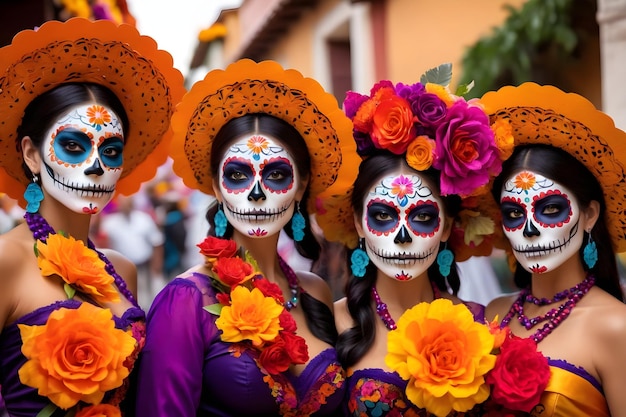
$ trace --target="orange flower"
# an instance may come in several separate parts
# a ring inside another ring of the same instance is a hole
[[[60,234],[50,234],[46,243],[40,242],[36,243],[36,251],[38,258],[38,265],[43,276],[50,276],[57,275],[62,278],[64,282],[73,288],[92,297],[97,303],[110,302],[120,302],[120,297],[113,284],[115,279],[105,270],[106,264],[99,257],[95,251],[86,247],[82,241],[76,240],[70,236],[66,237]]]
[[[82,409],[76,413],[75,417],[121,417],[121,412],[119,408],[109,404],[100,404],[87,407]]]
[[[94,105],[87,108],[87,115],[89,119],[89,123],[93,125],[103,125],[111,122],[111,116],[107,110],[103,106],[99,105]]]
[[[516,176],[514,182],[516,187],[525,190],[529,190],[534,186],[536,182],[536,176],[532,173],[527,171],[523,171]]]
[[[372,120],[377,107],[382,100],[395,95],[394,89],[390,87],[383,87],[376,91],[373,97],[364,102],[359,108],[353,120],[353,124],[355,129],[362,132],[369,133],[372,127]]]
[[[500,327],[499,320],[497,314],[493,321],[488,324],[489,330],[494,336],[494,349],[499,349],[507,338],[509,337],[510,332],[510,328],[507,326],[503,328]]]
[[[406,159],[409,166],[418,171],[424,171],[428,169],[432,166],[433,158],[433,152],[436,146],[435,141],[426,136],[420,136],[411,142],[407,149]]]
[[[60,408],[67,409],[81,401],[91,404],[97,404],[101,402],[106,392],[121,386],[130,371],[122,364],[135,348],[136,341],[130,333],[116,328],[110,310],[100,308],[88,303],[83,303],[76,309],[62,308],[51,313],[45,325],[38,326],[18,325],[23,342],[22,352],[28,360],[18,371],[21,383],[38,389],[38,394],[47,397]]]
[[[487,399],[490,391],[485,381],[486,374],[495,366],[496,356],[491,354],[494,344],[494,337],[485,325],[475,322],[472,314],[464,304],[454,305],[449,299],[437,299],[431,303],[421,303],[406,311],[397,322],[397,329],[388,333],[388,351],[384,362],[408,382],[406,390],[407,398],[417,406],[439,416],[446,416],[453,410],[464,412]]]
[[[278,304],[273,297],[265,297],[259,289],[255,288],[251,290],[243,286],[236,286],[231,291],[231,305],[222,308],[220,317],[216,321],[216,325],[222,332],[221,339],[226,342],[239,342],[245,340],[250,340],[254,346],[258,347],[269,341],[273,341],[281,330],[279,317],[283,309],[282,305]]]
[[[504,119],[499,119],[491,125],[491,128],[494,133],[495,137],[496,145],[500,152],[500,159],[504,161],[508,159],[511,155],[513,151],[514,147],[514,140],[513,131],[511,126],[508,120]]]
[[[417,122],[417,117],[413,115],[409,102],[405,98],[393,95],[380,102],[373,115],[371,133],[371,137],[374,144],[377,148],[386,149],[395,154],[401,154],[405,152],[411,140],[415,138],[415,134],[414,123]]]

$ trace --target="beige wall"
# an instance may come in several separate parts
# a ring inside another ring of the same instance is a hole
[[[387,54],[389,78],[395,82],[417,82],[420,75],[425,71],[442,63],[449,62],[453,63],[453,78],[452,85],[456,85],[457,76],[460,75],[460,62],[465,50],[483,36],[490,34],[493,27],[500,25],[508,15],[502,4],[509,4],[518,9],[526,0],[429,0],[425,1],[405,0],[388,0],[386,23],[388,30]]]

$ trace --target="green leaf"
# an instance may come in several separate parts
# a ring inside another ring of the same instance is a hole
[[[50,403],[39,412],[36,417],[49,417],[56,411],[58,407],[54,404]]]
[[[37,257],[39,256],[39,252],[37,248],[37,242],[39,241],[35,241],[33,249],[34,249],[35,256]]]
[[[221,304],[217,303],[216,304],[208,305],[209,306],[204,306],[203,309],[212,314],[217,315],[215,316],[220,316],[221,312],[223,306]]]
[[[64,289],[68,299],[72,299],[74,296],[76,292],[76,289],[71,285],[67,283],[64,284]]]
[[[432,68],[426,71],[420,78],[421,84],[432,83],[444,86],[448,86],[450,84],[452,76],[452,63],[444,63],[435,68]]]
[[[455,92],[455,95],[459,96],[463,96],[470,92],[474,86],[474,81],[472,81],[468,84],[463,84],[458,86]]]

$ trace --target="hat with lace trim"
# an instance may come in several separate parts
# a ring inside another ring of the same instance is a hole
[[[490,121],[497,137],[516,146],[538,144],[554,146],[567,152],[581,162],[596,178],[602,188],[606,206],[606,221],[613,245],[617,252],[626,252],[626,133],[615,126],[611,117],[596,108],[589,100],[575,93],[567,93],[553,86],[544,86],[533,83],[525,83],[518,86],[507,86],[495,91],[487,93],[480,99],[490,116]],[[485,208],[493,213],[499,229],[501,229],[501,217],[495,201],[491,198],[484,200]],[[495,245],[507,250],[509,244],[504,238]]]
[[[153,178],[158,167],[167,159],[169,142],[171,138],[170,117],[185,91],[182,74],[173,65],[172,56],[166,51],[158,49],[156,43],[152,38],[142,35],[131,25],[102,20],[94,21],[82,18],[72,18],[66,21],[49,21],[34,30],[25,30],[18,33],[10,44],[0,49],[0,107],[2,114],[0,121],[0,188],[24,206],[23,193],[31,179],[25,176],[22,167],[22,156],[17,131],[22,121],[25,109],[34,98],[62,84],[86,82],[100,84],[111,90],[119,99],[128,115],[130,127],[124,148],[123,174],[117,185],[117,193],[130,194],[138,190],[141,183]]]

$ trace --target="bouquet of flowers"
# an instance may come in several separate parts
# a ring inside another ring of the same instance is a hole
[[[468,308],[462,304],[454,305],[450,300],[441,298],[429,303],[421,303],[406,311],[397,322],[397,328],[388,333],[388,351],[384,362],[407,382],[406,397],[415,405],[439,417],[446,416],[454,411],[466,412],[488,400],[507,410],[529,412],[537,404],[550,376],[550,372],[547,360],[537,349],[534,341],[513,336],[508,328],[500,329],[496,320],[488,325],[476,322]]]
[[[197,245],[205,259],[205,265],[210,269],[214,287],[219,291],[217,296],[218,303],[204,307],[211,313],[219,316],[216,322],[217,328],[221,330],[221,339],[225,342],[236,343],[257,352],[259,365],[270,374],[277,374],[285,371],[293,364],[305,364],[308,360],[308,350],[305,340],[296,334],[296,322],[284,306],[285,301],[280,287],[264,278],[255,261],[248,252],[238,248],[233,240],[211,237],[207,237],[203,242]]]

